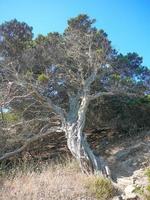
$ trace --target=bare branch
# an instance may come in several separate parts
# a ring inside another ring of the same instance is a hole
[[[46,117],[42,117],[44,118],[36,118],[29,120],[25,121],[21,121],[15,124],[10,126],[8,130],[11,130],[9,129],[14,128],[20,125],[22,125],[26,126],[28,124],[38,122],[46,122],[50,123],[50,118]],[[57,122],[51,122],[54,124],[59,125]]]
[[[88,95],[89,100],[93,100],[101,96],[110,96],[119,94],[122,95],[120,94],[124,95],[124,93],[119,92],[121,93],[117,92],[119,93],[115,92],[99,92],[97,93],[92,95]],[[134,97],[138,95],[137,94],[131,93],[125,93],[126,96]]]
[[[115,94],[112,92],[99,92],[97,93],[92,95],[88,95],[89,100],[93,100],[101,96],[105,96],[103,95],[107,96],[106,95],[108,96],[113,95]]]

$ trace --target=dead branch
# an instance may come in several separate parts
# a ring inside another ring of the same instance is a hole
[[[7,102],[3,102],[2,105],[5,106],[9,105],[12,101],[19,99],[22,99],[27,98],[33,95],[34,93],[35,92],[31,92],[25,95],[19,96],[15,96],[8,101]]]

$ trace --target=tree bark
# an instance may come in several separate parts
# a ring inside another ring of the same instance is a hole
[[[99,156],[94,154],[88,143],[84,133],[80,133],[80,137],[78,137],[79,133],[78,132],[78,128],[77,128],[72,125],[73,126],[69,128],[67,140],[68,147],[74,157],[76,158],[80,165],[81,171],[88,175],[89,174],[96,174],[101,175],[105,177],[111,178],[111,176],[110,171],[108,166],[102,157]],[[71,128],[74,127],[73,129]]]
[[[76,158],[80,165],[81,170],[86,174],[96,174],[101,175],[105,177],[111,178],[111,176],[110,171],[108,166],[102,157],[95,155],[88,143],[85,135],[83,132],[83,127],[84,129],[86,111],[89,103],[87,96],[83,97],[76,117],[75,116],[75,121],[68,121],[66,131],[67,141],[68,147],[73,156]]]

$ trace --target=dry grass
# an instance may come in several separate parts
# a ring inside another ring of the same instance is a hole
[[[36,164],[37,169],[31,165],[32,166],[25,164],[21,167],[15,169],[8,173],[1,174],[0,187],[0,200],[96,200],[96,198],[102,200],[107,200],[111,198],[110,190],[113,190],[112,187],[108,181],[91,175],[90,177],[87,176],[81,173],[78,164],[74,161],[67,161],[66,164],[54,164],[50,166],[45,165],[44,167],[38,166]]]
[[[82,174],[78,168],[77,164],[74,162],[70,162],[66,165],[61,165],[51,166],[47,167],[40,173],[35,172],[30,169],[30,171],[16,171],[5,177],[1,178],[0,197],[1,200],[80,200],[95,200],[87,194],[86,186],[85,185],[88,177]]]

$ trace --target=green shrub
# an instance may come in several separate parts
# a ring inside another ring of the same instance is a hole
[[[91,177],[90,177],[86,183],[86,187],[88,191],[89,194],[93,196],[100,200],[108,200],[112,198],[115,194],[116,190],[113,186],[110,180],[106,179],[102,177],[97,177],[93,176]]]
[[[3,113],[4,119],[6,122],[11,123],[19,121],[20,117],[19,114],[10,112],[5,112],[7,113]]]
[[[38,76],[38,81],[43,83],[47,83],[49,78],[47,77],[49,76],[47,76],[43,73]]]

